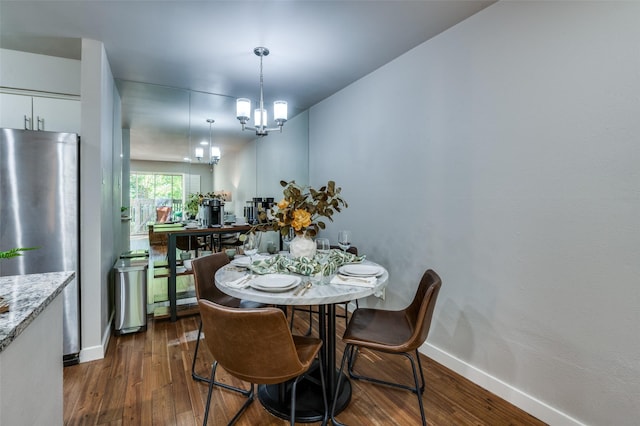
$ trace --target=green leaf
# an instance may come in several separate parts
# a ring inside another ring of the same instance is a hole
[[[14,248],[7,251],[0,252],[0,259],[6,259],[19,256],[23,256],[21,252],[38,249],[40,247],[30,247],[28,248]]]

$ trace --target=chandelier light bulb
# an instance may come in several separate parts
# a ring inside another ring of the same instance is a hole
[[[283,121],[283,122],[287,120],[287,102],[285,101],[279,100],[274,102],[274,120],[277,121]]]
[[[256,109],[254,112],[254,123],[256,127],[266,126],[267,124],[267,113],[266,109]]]
[[[236,104],[236,108],[237,112],[236,115],[238,119],[242,122],[246,123],[250,119],[251,103],[250,99],[244,98],[238,98]]]

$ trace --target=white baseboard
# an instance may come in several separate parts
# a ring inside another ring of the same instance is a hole
[[[113,318],[113,314],[112,313],[111,318],[108,322],[103,334],[101,345],[84,348],[80,351],[79,358],[79,362],[82,363],[100,359],[104,358],[111,335],[111,322]]]
[[[84,348],[80,351],[79,362],[82,363],[91,361],[104,358],[104,348],[100,345]]]
[[[498,396],[542,421],[550,425],[584,426],[584,424],[562,412],[508,384],[432,345],[427,342],[420,347],[419,351],[430,358],[450,369],[476,384]]]

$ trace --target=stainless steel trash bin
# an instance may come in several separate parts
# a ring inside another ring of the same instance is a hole
[[[148,260],[144,258],[120,258],[114,266],[116,279],[115,288],[115,319],[114,323],[115,333],[117,335],[142,331],[146,331],[147,325],[147,315],[146,311],[147,297],[147,278]]]

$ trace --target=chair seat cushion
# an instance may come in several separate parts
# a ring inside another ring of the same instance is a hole
[[[408,347],[407,343],[411,337],[413,332],[413,328],[406,316],[404,311],[388,311],[376,309],[359,308],[354,311],[342,339],[345,343],[390,352],[404,352],[414,349]]]

